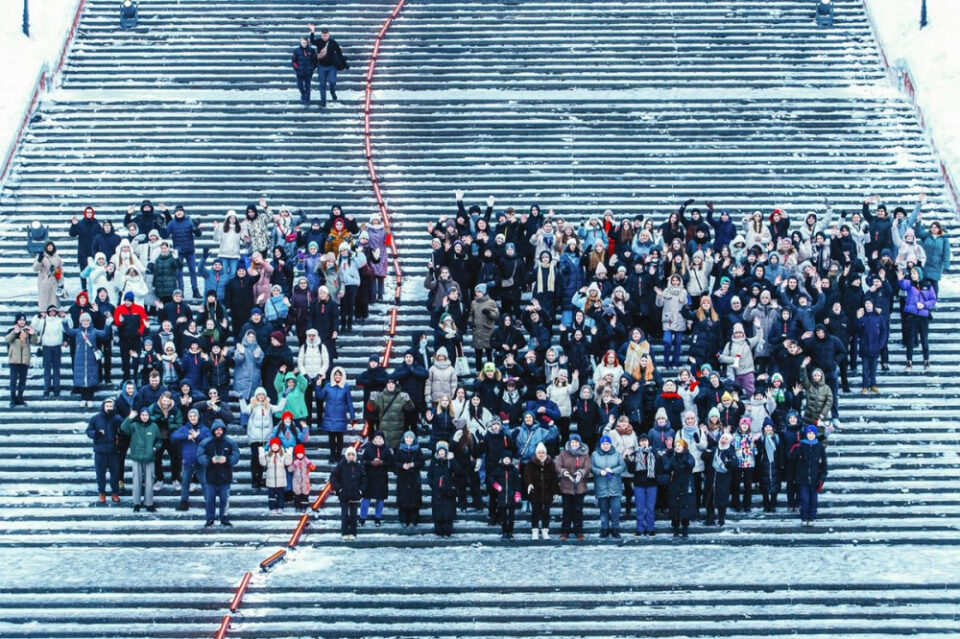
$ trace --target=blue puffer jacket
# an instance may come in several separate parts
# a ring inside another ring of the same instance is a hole
[[[346,286],[360,285],[360,270],[367,262],[362,250],[355,253],[349,260],[342,257],[338,258],[338,266],[340,273],[342,283]]]
[[[559,433],[555,424],[548,427],[543,427],[535,422],[531,427],[524,424],[514,430],[513,437],[520,460],[524,463],[529,462],[534,456],[537,445],[542,442],[548,449],[559,440]]]
[[[904,311],[907,314],[923,317],[929,317],[931,311],[937,303],[937,296],[929,282],[921,281],[920,288],[916,288],[910,280],[904,279],[900,281],[900,288],[907,293]],[[922,304],[922,309],[917,306]]]
[[[332,381],[323,386],[320,391],[316,393],[316,400],[324,403],[324,413],[321,425],[322,430],[328,432],[346,432],[349,421],[353,420],[355,416],[350,385],[345,383],[341,386],[334,385]],[[330,377],[331,381],[338,368],[334,368]]]
[[[200,443],[213,436],[209,429],[200,422],[195,427],[188,422],[175,431],[171,436],[171,440],[181,446],[181,455],[184,468],[190,468],[197,460],[198,451]],[[189,435],[191,429],[196,429],[198,433],[197,437],[191,441]]]
[[[274,427],[267,440],[268,441],[274,438],[279,438],[285,450],[292,450],[295,445],[305,443],[309,437],[309,427],[301,427],[297,426],[296,432],[282,423]]]
[[[167,224],[167,231],[175,249],[181,254],[189,254],[195,252],[195,248],[194,237],[199,237],[201,233],[199,228],[195,227],[188,216],[184,216],[183,218],[179,219],[175,217]]]
[[[928,230],[917,224],[915,232],[926,255],[926,261],[923,268],[925,277],[938,282],[950,265],[950,247],[948,238],[945,233],[936,237],[930,234]]]
[[[579,263],[579,257],[574,253],[565,251],[559,260],[559,268],[561,288],[561,307],[566,310],[572,309],[573,305],[572,300],[574,296],[585,284],[584,274]]]
[[[617,450],[611,446],[610,450],[605,453],[598,447],[591,456],[592,472],[594,479],[594,487],[597,498],[613,497],[620,496],[623,490],[623,485],[621,477],[626,468],[624,460]],[[606,473],[605,468],[610,468],[610,472]]]

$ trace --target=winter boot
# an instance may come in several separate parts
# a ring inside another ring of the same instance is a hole
[[[535,541],[539,539],[540,535],[540,530],[537,528],[533,528],[531,532],[531,539]]]

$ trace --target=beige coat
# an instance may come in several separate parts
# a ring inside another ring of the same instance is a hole
[[[40,312],[45,313],[48,307],[51,305],[59,306],[59,299],[56,292],[58,285],[55,273],[59,268],[62,272],[62,259],[56,254],[51,256],[44,253],[41,262],[33,262],[33,271],[38,274],[37,284],[38,288],[38,307]]]

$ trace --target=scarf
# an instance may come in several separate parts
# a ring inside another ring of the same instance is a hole
[[[626,437],[633,434],[633,430],[632,426],[628,423],[622,426],[618,424],[615,428],[616,432],[622,437]]]
[[[623,368],[629,374],[635,379],[640,379],[644,376],[644,371],[640,362],[641,356],[649,353],[649,344],[646,342],[638,342],[630,341],[626,351]]]
[[[537,271],[537,290],[545,292],[555,292],[555,269],[552,263],[546,267],[538,264]],[[546,272],[546,282],[544,282],[544,272]]]
[[[656,456],[652,448],[648,447],[639,450],[636,457],[637,463],[636,473],[641,475],[645,472],[648,479],[655,479],[655,466]]]
[[[729,472],[721,457],[721,452],[724,451],[729,450],[729,444],[727,448],[722,448],[718,447],[713,457],[712,466],[713,470],[718,473],[724,473]]]
[[[779,439],[775,433],[763,436],[766,456],[767,456],[768,462],[773,462],[776,458],[776,449]]]
[[[441,370],[445,370],[451,366],[449,358],[443,362],[435,360],[434,365],[437,369]]]
[[[695,439],[694,438],[696,433],[698,429],[697,426],[687,426],[682,426],[683,439],[690,444],[694,443]]]

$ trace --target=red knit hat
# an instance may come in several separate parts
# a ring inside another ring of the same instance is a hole
[[[277,437],[273,437],[269,442],[269,448],[272,449],[275,443],[278,447],[282,448],[282,441]]]
[[[284,411],[281,416],[281,421],[285,421],[288,417],[292,422],[294,418],[293,415],[291,411]]]
[[[305,446],[302,444],[296,444],[294,448],[294,456],[302,454],[306,455],[305,454]]]

